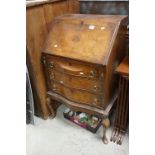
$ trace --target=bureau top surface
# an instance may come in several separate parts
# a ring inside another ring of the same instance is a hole
[[[43,52],[46,53],[78,60],[84,61],[92,63],[106,65],[109,56],[115,41],[116,41],[116,36],[118,32],[119,28],[122,23],[122,21],[126,20],[128,18],[126,16],[116,15],[98,15],[70,14],[66,14],[55,18],[51,25],[49,34],[45,43],[44,47]]]

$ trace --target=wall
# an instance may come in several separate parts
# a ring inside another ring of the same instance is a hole
[[[80,0],[80,13],[87,14],[109,14],[118,15],[116,14],[123,15],[128,15],[129,13],[129,1],[125,0],[109,0],[111,1],[107,0]]]

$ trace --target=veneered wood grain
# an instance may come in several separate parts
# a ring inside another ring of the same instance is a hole
[[[47,4],[43,5],[44,15],[46,22],[48,30],[49,32],[51,22],[53,19],[55,17],[59,15],[60,15],[64,14],[68,12],[68,2],[65,0],[63,0],[59,2],[54,2],[51,4]]]
[[[106,116],[106,117],[108,116],[111,109],[112,108],[117,96],[114,97],[111,102],[105,110],[90,106],[85,104],[81,104],[68,100],[62,96],[58,94],[54,93],[50,91],[47,92],[50,97],[55,100],[64,104],[74,111],[78,111],[85,112],[89,114],[93,114],[94,116],[94,114],[98,115],[102,118]]]
[[[42,8],[44,12],[44,16],[46,23],[47,29],[49,32],[50,28],[50,24],[54,17],[54,12],[53,5],[54,3],[50,4],[46,4],[42,5]]]
[[[79,13],[79,12],[80,6],[79,8],[80,3],[79,0],[68,0],[68,13]]]
[[[50,90],[51,90],[56,93],[59,94],[64,97],[71,101],[83,104],[85,104],[96,107],[104,108],[106,107],[102,106],[104,102],[103,103],[103,99],[101,95],[97,95],[92,93],[90,93],[84,90],[84,91],[76,89],[70,88],[54,81],[52,81],[52,86]]]
[[[56,70],[52,70],[54,71],[50,71],[50,77],[52,82],[52,80],[54,81],[62,83],[67,86],[70,86],[70,88],[75,88],[81,90],[85,90],[92,93],[98,94],[102,94],[102,83],[96,80],[92,80],[87,78],[83,78],[76,76],[74,76],[60,72]],[[80,86],[79,84],[80,82]]]
[[[61,15],[62,15],[68,12],[68,7],[67,2],[68,1],[64,0],[63,1],[62,0],[60,4],[60,1],[58,5],[58,3],[53,3],[52,7],[53,5],[53,11],[54,9],[53,14],[55,17]]]
[[[56,55],[69,58],[92,63],[106,65],[107,63],[108,56],[110,55],[111,51],[111,46],[112,48],[117,34],[120,21],[126,18],[126,16],[111,16],[97,15],[99,16],[93,15],[64,15],[54,20],[53,24],[51,27],[50,33],[49,33],[44,50],[45,53]]]
[[[42,66],[40,61],[41,55],[42,46],[43,46],[48,30],[47,32],[46,22],[44,16],[44,11],[42,7],[43,6],[39,6],[34,8],[29,8],[28,12],[27,10],[26,23],[26,30],[27,34],[26,38],[27,46],[30,57],[32,64],[33,70],[37,85],[36,85],[38,93],[38,95],[40,98],[41,103],[45,103],[46,102],[45,97],[46,91],[44,78],[42,72]],[[41,108],[45,119],[48,117],[49,113],[49,111],[46,105],[47,104],[41,104]],[[40,82],[41,81],[43,82]]]
[[[100,75],[102,72],[102,67],[98,65],[93,64],[75,60],[66,58],[65,57],[61,57],[53,55],[52,56],[48,54],[45,54],[43,51],[43,57],[45,57],[49,66],[50,66],[51,62],[53,64],[53,68],[55,68],[60,71],[64,73],[66,73],[76,76],[84,77],[88,78],[90,76],[90,72],[93,71],[93,76],[92,80],[95,79],[96,79],[100,80],[101,76]]]

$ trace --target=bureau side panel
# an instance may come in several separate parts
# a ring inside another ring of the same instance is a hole
[[[107,62],[106,71],[105,83],[104,87],[105,91],[105,104],[108,105],[114,96],[117,92],[118,84],[118,75],[114,73],[117,66],[118,66],[124,57],[126,53],[125,51],[126,51],[125,35],[126,33],[128,20],[126,17],[121,23],[118,30],[114,44],[112,48],[111,53]]]

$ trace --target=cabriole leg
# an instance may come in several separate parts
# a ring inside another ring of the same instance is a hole
[[[102,122],[103,130],[103,136],[102,140],[104,144],[108,144],[108,140],[106,134],[106,132],[110,125],[110,121],[109,118],[104,118]]]
[[[47,103],[49,110],[50,108],[51,116],[49,117],[54,118],[56,116],[56,112],[55,112],[53,107],[51,103],[51,98],[48,96],[46,99],[46,105]]]

